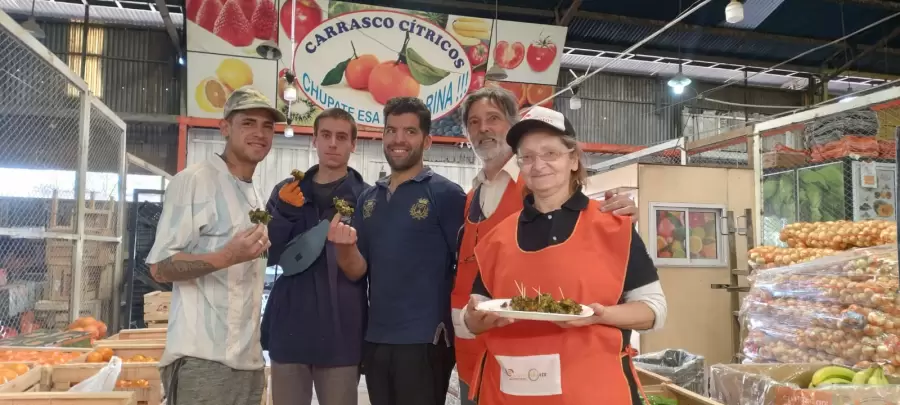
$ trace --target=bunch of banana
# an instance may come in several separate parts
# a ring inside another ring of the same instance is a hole
[[[471,46],[476,44],[483,40],[490,40],[491,36],[491,23],[484,19],[471,17],[458,17],[452,24],[452,32],[462,45],[467,46]]]
[[[857,372],[845,367],[839,366],[829,366],[821,368],[815,372],[810,383],[809,388],[819,388],[832,385],[889,385],[889,384],[880,365],[873,365],[867,369]]]
[[[880,365],[874,365],[866,369],[858,372],[857,372],[851,381],[855,385],[887,385],[891,384],[887,380],[884,374],[883,369]]]

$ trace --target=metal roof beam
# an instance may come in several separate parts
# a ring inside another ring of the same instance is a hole
[[[704,55],[696,53],[683,53],[679,54],[675,52],[644,49],[640,53],[650,56],[658,56],[668,58],[703,61],[703,62],[756,67],[764,68],[765,62],[748,60],[744,59]],[[608,45],[593,43],[588,43],[573,41],[567,41],[567,46],[577,48],[599,52],[620,52],[626,48],[615,45]],[[900,78],[900,76],[845,70],[845,75],[870,78],[890,81]],[[787,64],[779,66],[779,70],[788,70],[806,73],[821,74],[819,67]]]
[[[879,40],[875,45],[856,54],[840,67],[832,71],[829,71],[823,78],[823,82],[830,80],[837,76],[861,59],[865,57],[877,49],[886,45],[887,43],[900,35],[900,26],[897,26],[893,31]]]
[[[165,26],[165,28],[172,42],[177,55],[179,58],[184,56],[184,53],[181,48],[179,34],[171,17],[165,0],[155,0],[159,12]]]
[[[716,27],[709,27],[684,23],[679,23],[670,28],[672,30],[720,35],[748,39],[770,40],[784,42],[810,45],[811,47],[818,46],[829,43],[830,41],[815,39],[757,32],[744,30]],[[598,21],[604,21],[646,26],[651,27],[662,27],[669,22],[606,14],[602,13],[579,11],[575,16]],[[883,52],[900,55],[900,49],[887,48],[877,49]],[[873,47],[870,45],[858,45],[863,50]],[[835,47],[848,47],[842,43],[840,44],[834,44]]]
[[[571,5],[563,12],[560,17],[559,8],[555,9],[555,13],[557,16],[556,24],[562,26],[568,26],[574,18],[575,14],[578,10],[583,0],[573,0]]]

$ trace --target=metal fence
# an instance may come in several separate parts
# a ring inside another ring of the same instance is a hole
[[[91,316],[106,322],[112,331],[117,326],[119,291],[122,273],[122,236],[125,195],[125,123],[88,90],[88,85],[5,13],[0,12],[0,139],[0,305],[0,320],[5,336],[43,328],[61,328],[80,316]]]
[[[900,88],[895,87],[796,114],[757,124],[754,136],[758,150],[759,198],[761,213],[758,245],[785,246],[779,235],[785,225],[797,222],[810,222],[878,220],[896,222],[897,191],[896,144],[900,122]]]

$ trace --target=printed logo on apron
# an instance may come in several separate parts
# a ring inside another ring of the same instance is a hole
[[[500,389],[504,394],[519,396],[545,396],[562,394],[561,381],[561,367],[559,354],[551,354],[549,355],[519,356],[495,356],[501,368],[500,379]]]

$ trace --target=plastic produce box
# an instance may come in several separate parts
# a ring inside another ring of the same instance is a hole
[[[725,405],[799,405],[803,404],[824,405],[884,405],[900,403],[900,385],[866,386],[844,385],[818,389],[807,389],[814,373],[828,363],[818,364],[718,364],[710,367],[710,385],[709,392],[711,398]],[[894,384],[900,383],[896,378],[888,376],[888,380]]]
[[[663,351],[639,355],[634,358],[635,366],[669,379],[676,385],[702,395],[706,395],[706,382],[704,360],[702,356],[692,354],[684,350],[668,349]]]

